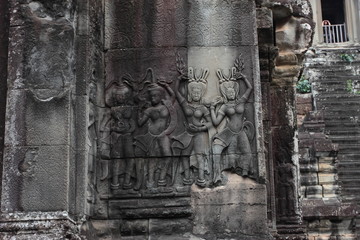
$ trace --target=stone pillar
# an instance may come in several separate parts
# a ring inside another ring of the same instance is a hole
[[[257,41],[255,3],[250,1],[235,1],[231,3],[216,1],[210,3],[205,1],[195,1],[191,3],[188,36],[188,65],[198,69],[203,68],[211,69],[208,79],[208,98],[215,98],[218,94],[219,85],[215,70],[220,68],[224,75],[230,76],[230,68],[238,55],[242,54],[245,67],[243,73],[251,79],[254,87],[254,95],[251,99],[247,108],[249,121],[254,122],[257,130],[257,143],[258,155],[254,156],[259,166],[259,175],[261,179],[265,180],[265,160],[263,154],[263,149],[261,122],[262,118],[258,111],[261,109],[260,84]],[[253,235],[249,239],[266,238],[266,219],[257,217],[266,214],[265,186],[264,186],[232,174],[228,175],[229,181],[223,189],[208,189],[204,190],[194,187],[192,189],[192,203],[195,217],[194,221],[195,226],[193,230],[195,234],[224,234],[224,228],[230,236],[246,239],[246,235]],[[258,198],[257,207],[251,204]],[[239,89],[247,89],[243,84]],[[253,111],[258,113],[252,116]],[[239,93],[243,94],[244,90]]]
[[[6,103],[7,91],[7,69],[8,49],[9,39],[8,41],[9,33],[9,23],[8,0],[2,0],[0,3],[0,47],[0,104],[0,163],[1,167],[0,168],[0,172],[2,173],[3,154],[4,144],[5,120]]]
[[[8,68],[8,88],[6,112],[5,135],[1,201],[0,237],[5,239],[15,235],[20,238],[24,236],[45,239],[61,239],[65,236],[76,240],[78,236],[78,223],[86,213],[87,197],[88,169],[88,140],[90,108],[89,99],[89,81],[97,82],[102,76],[102,33],[101,29],[102,9],[102,1],[60,1],[56,0],[46,1],[17,1],[9,0],[10,22]],[[0,4],[2,11],[7,9]]]
[[[69,207],[69,196],[70,182],[69,175],[70,163],[73,155],[71,131],[73,124],[73,110],[71,104],[71,89],[74,79],[72,64],[74,53],[74,29],[72,24],[74,20],[73,13],[74,5],[69,1],[52,5],[35,2],[27,3],[19,1],[10,1],[11,18],[10,27],[9,69],[8,80],[8,97],[4,162],[4,169],[1,208],[2,212],[27,211],[67,211]]]
[[[359,32],[357,23],[359,22],[358,1],[356,0],[352,0],[348,1],[344,1],[345,19],[347,27],[348,35],[349,39],[351,43],[358,43],[359,41]]]
[[[316,23],[314,34],[314,38],[313,41],[314,45],[320,44],[324,42],[323,36],[322,19],[322,15],[321,0],[310,0],[310,3],[312,7],[313,11],[314,20]]]
[[[277,212],[277,221],[278,233],[283,236],[291,237],[291,229],[297,229],[299,235],[303,234],[301,228],[297,226],[301,223],[301,212],[299,206],[299,169],[298,146],[296,122],[295,95],[295,85],[298,80],[301,69],[304,54],[312,42],[314,24],[312,20],[312,10],[309,1],[272,1],[273,7],[274,19],[276,24],[275,28],[276,44],[279,49],[279,54],[275,60],[276,65],[273,74],[271,90],[272,136],[272,148],[275,170],[275,192],[277,200],[276,206]]]

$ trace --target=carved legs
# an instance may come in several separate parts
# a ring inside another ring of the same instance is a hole
[[[125,160],[126,161],[126,166],[123,185],[122,188],[125,189],[129,189],[133,188],[135,190],[139,190],[142,184],[143,176],[143,159],[138,159],[130,158]],[[119,189],[120,185],[120,173],[121,175],[120,162],[124,160],[125,159],[115,159],[112,164],[113,170],[111,184],[111,188],[114,189]],[[134,185],[131,182],[131,176],[133,176],[133,173],[135,167],[135,177],[136,181]]]
[[[160,175],[158,182],[158,186],[166,186],[167,182],[166,181],[166,177],[169,167],[171,163],[171,157],[167,157],[163,159],[162,158],[163,163],[161,168]]]
[[[201,187],[205,187],[205,178],[204,174],[205,164],[205,160],[202,154],[196,154],[196,158],[198,165],[198,177],[196,181],[196,184]]]
[[[120,185],[119,181],[120,169],[120,162],[117,160],[113,160],[113,169],[112,176],[111,189],[118,189]]]
[[[144,170],[143,172],[144,164],[144,159],[140,158],[135,160],[136,176],[136,182],[134,186],[134,190],[139,190],[141,187],[143,180]]]
[[[180,157],[180,158],[184,172],[183,184],[186,185],[191,185],[192,183],[192,182],[190,178],[190,167],[189,158],[187,157]]]
[[[213,180],[214,184],[216,184],[221,183],[222,180],[221,175],[221,154],[224,148],[224,146],[216,144],[214,144],[213,147],[213,175],[214,173]]]

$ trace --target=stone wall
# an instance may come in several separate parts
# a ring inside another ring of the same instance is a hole
[[[301,224],[301,211],[299,203],[300,175],[297,141],[294,86],[299,76],[304,53],[311,43],[313,26],[309,1],[258,1],[244,0],[222,1],[98,1],[94,0],[66,1],[10,1],[10,44],[7,52],[7,37],[0,48],[0,58],[9,60],[7,110],[2,186],[0,230],[3,238],[32,236],[51,240],[64,235],[71,239],[80,238],[79,225],[84,239],[92,239],[175,238],[181,239],[208,238],[270,239],[270,230],[277,239],[290,237],[305,238],[305,226]],[[234,108],[226,108],[227,88],[237,90]],[[189,87],[195,81],[201,93],[202,101],[197,103]],[[185,114],[188,106],[196,108],[203,115],[192,118]],[[229,122],[241,125],[241,133],[233,134]],[[155,121],[158,107],[166,126]],[[152,94],[157,90],[164,93],[159,104],[153,99],[160,94]],[[230,146],[224,136],[239,142],[237,147]],[[219,112],[227,121],[214,124]],[[239,115],[236,121],[231,120],[232,109]],[[202,149],[190,146],[196,138]],[[169,151],[168,141],[180,151]],[[5,65],[0,65],[0,74],[6,75]],[[0,11],[0,23],[8,18]],[[146,114],[152,117],[139,124]],[[4,100],[0,103],[0,110],[5,107]],[[239,83],[223,87],[233,81]],[[234,152],[226,152],[227,148],[233,148]],[[2,123],[0,114],[0,137]]]

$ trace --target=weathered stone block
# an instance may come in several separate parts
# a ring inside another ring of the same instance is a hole
[[[71,114],[70,93],[64,89],[63,95],[58,97],[43,98],[41,97],[44,92],[53,92],[45,90],[40,92],[28,90],[11,90],[9,93],[9,98],[11,102],[8,106],[8,110],[10,118],[7,119],[7,130],[10,134],[7,135],[6,142],[6,146],[27,145],[61,145],[70,144]],[[18,111],[18,108],[24,108],[23,111]]]
[[[265,219],[261,217],[266,213],[266,201],[264,185],[260,185],[252,181],[233,174],[228,174],[229,181],[226,186],[213,189],[200,189],[194,186],[192,189],[192,204],[194,211],[194,234],[202,235],[223,233],[232,236],[242,236],[246,240],[245,234],[250,239],[254,239],[262,237],[266,238],[267,227]],[[241,192],[244,194],[237,194]]]
[[[306,173],[302,174],[300,179],[301,185],[308,186],[313,185],[317,185],[318,183],[318,178],[316,174],[311,173],[305,174]]]
[[[270,9],[266,8],[257,8],[256,12],[257,28],[272,28],[273,26],[272,12]]]
[[[319,162],[319,171],[324,172],[331,172],[333,173],[337,171],[336,167],[333,164],[329,163],[323,163]]]
[[[284,52],[282,52],[277,56],[276,61],[276,65],[278,66],[285,65],[297,65],[298,63],[298,59],[295,53],[288,51]],[[291,66],[287,66],[289,67]]]
[[[188,4],[184,1],[174,1],[176,0],[166,1],[150,2],[143,0],[135,2],[121,1],[106,1],[105,8],[105,45],[107,49],[122,48],[162,47],[179,46],[184,46],[186,43],[186,31],[188,22],[187,18]]]
[[[177,219],[150,219],[149,222],[149,233],[151,236],[162,235],[168,235],[168,236],[172,235],[188,233],[192,232],[193,225],[192,223],[192,219],[190,218],[179,218]]]
[[[21,211],[67,211],[69,204],[68,200],[69,180],[69,172],[68,172],[71,150],[69,146],[65,145],[61,146],[38,146],[16,147],[7,147],[5,151],[4,164],[5,171],[3,177],[2,206],[2,210],[6,212]],[[13,187],[13,183],[17,183],[17,188]]]
[[[121,236],[132,236],[145,235],[149,234],[149,220],[123,220],[120,225],[120,228]]]
[[[229,46],[252,45],[256,44],[257,42],[255,30],[256,23],[255,19],[256,13],[253,1],[246,0],[229,2],[220,1],[216,0],[211,2],[203,1],[192,1],[190,5],[189,24],[187,34],[188,38],[187,42],[188,46]],[[248,24],[240,24],[245,22]],[[239,27],[235,27],[233,26],[241,26]]]
[[[337,175],[336,175],[332,173],[320,173],[318,174],[319,180],[319,184],[326,184],[333,183],[337,182],[338,178],[337,180]]]
[[[318,186],[310,186],[306,187],[306,198],[311,199],[318,198],[322,198],[323,196],[323,190],[322,186],[316,185]]]

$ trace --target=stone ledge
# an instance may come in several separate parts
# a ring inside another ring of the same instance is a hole
[[[65,212],[34,212],[24,213],[20,212],[10,213],[5,213],[0,215],[0,239],[29,239],[30,237],[36,239],[59,239],[65,236],[69,237],[69,239],[83,239],[80,235],[78,229],[78,224],[70,217],[68,213],[64,211]]]

